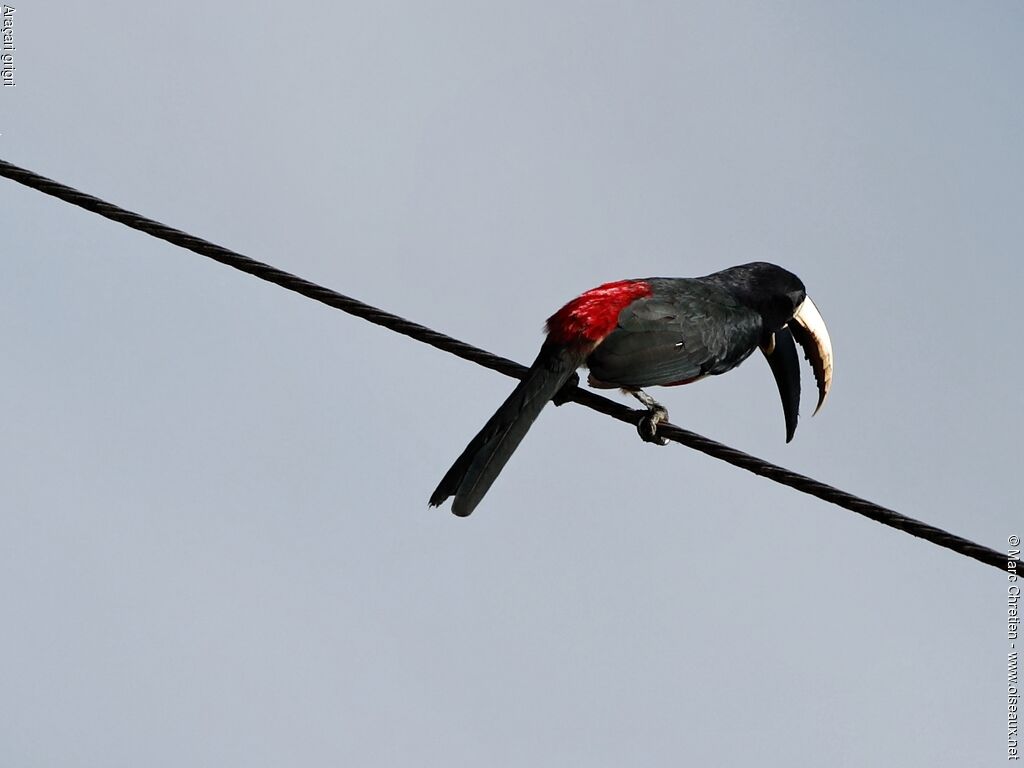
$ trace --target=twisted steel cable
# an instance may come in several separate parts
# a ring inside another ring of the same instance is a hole
[[[211,259],[467,360],[514,378],[523,378],[526,367],[394,314],[385,311],[203,239],[173,228],[0,159],[0,175],[26,186],[134,229]],[[997,551],[821,482],[669,423],[661,423],[656,431],[658,435],[778,483],[815,497],[1004,571],[1024,572],[1021,562]],[[560,403],[571,401],[635,426],[641,412],[570,383],[555,400]]]

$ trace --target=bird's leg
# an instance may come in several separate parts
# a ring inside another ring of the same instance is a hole
[[[656,435],[657,425],[668,420],[668,410],[642,389],[627,390],[648,409],[647,413],[642,415],[637,425],[637,429],[640,436],[644,441],[660,445],[667,445],[669,441]]]

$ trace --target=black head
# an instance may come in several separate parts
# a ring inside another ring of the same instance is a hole
[[[754,262],[732,267],[707,276],[703,280],[716,284],[729,292],[742,304],[755,310],[762,316],[766,333],[774,332],[790,321],[806,297],[805,286],[797,276],[779,266],[765,262]]]
[[[831,386],[833,363],[831,343],[825,324],[813,302],[806,295],[805,286],[797,276],[779,266],[764,262],[755,262],[725,269],[702,279],[724,289],[743,305],[755,311],[761,316],[763,324],[760,345],[776,379],[782,401],[786,424],[787,442],[792,439],[797,423],[800,400],[800,376],[797,343],[802,347],[813,371],[819,390],[818,409],[823,404]]]

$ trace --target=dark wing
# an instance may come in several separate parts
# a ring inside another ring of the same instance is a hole
[[[739,364],[757,348],[761,334],[761,318],[756,312],[741,306],[722,290],[694,280],[649,279],[655,290],[651,296],[634,301],[619,313],[617,328],[600,343],[588,359],[592,385],[627,388],[681,384],[708,375],[724,373]]]

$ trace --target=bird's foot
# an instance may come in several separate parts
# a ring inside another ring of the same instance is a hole
[[[669,441],[665,438],[660,437],[656,434],[659,423],[668,422],[668,410],[642,389],[627,389],[626,391],[646,406],[647,411],[641,413],[637,426],[638,432],[642,440],[658,445],[667,445]]]
[[[657,428],[660,423],[668,421],[668,411],[662,406],[655,403],[655,407],[650,407],[648,411],[642,414],[638,422],[637,427],[638,434],[644,441],[658,445],[667,445],[669,441],[665,438],[657,435]]]
[[[647,412],[641,415],[637,427],[639,435],[644,441],[659,445],[668,445],[668,440],[656,435],[658,424],[668,421],[668,410],[652,397],[641,389],[629,391],[634,397],[647,407]]]
[[[566,382],[553,397],[552,401],[556,406],[560,406],[570,401],[579,385],[579,375],[574,372]]]

